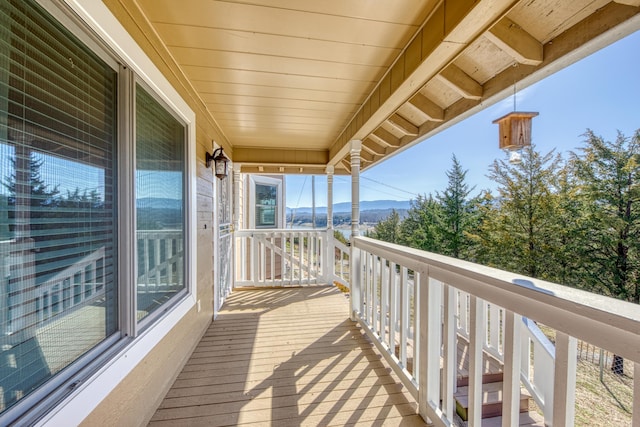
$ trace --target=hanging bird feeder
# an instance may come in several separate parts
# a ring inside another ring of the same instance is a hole
[[[499,124],[499,148],[510,153],[509,162],[515,164],[520,163],[521,159],[521,150],[531,145],[531,140],[532,118],[538,115],[538,112],[519,112],[515,111],[493,121]]]

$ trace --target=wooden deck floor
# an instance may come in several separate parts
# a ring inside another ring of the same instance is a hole
[[[351,425],[424,426],[424,422],[417,414],[417,405],[358,327],[348,319],[348,299],[333,286],[233,291],[217,319],[213,323],[150,422],[149,426],[226,426],[249,425],[274,426],[338,426]]]

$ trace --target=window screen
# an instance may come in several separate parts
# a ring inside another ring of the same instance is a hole
[[[0,5],[0,386],[0,410],[4,411],[117,330],[115,255],[114,157],[116,119],[116,72],[106,64],[32,2],[23,0],[1,0]]]
[[[255,198],[256,202],[255,209],[255,222],[256,228],[275,228],[277,223],[276,213],[277,203],[277,185],[255,184]]]
[[[185,127],[148,93],[138,84],[136,90],[136,164],[137,280],[137,319],[142,319],[162,305],[178,292],[185,288],[185,238],[185,191]]]

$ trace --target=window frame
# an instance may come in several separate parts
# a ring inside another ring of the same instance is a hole
[[[249,175],[250,184],[249,189],[249,216],[249,228],[254,229],[276,229],[283,228],[284,215],[283,186],[283,180],[271,177],[259,175]],[[275,226],[256,226],[256,186],[258,185],[275,186],[277,192],[276,196],[275,215]]]
[[[152,350],[194,307],[198,306],[196,274],[196,234],[197,214],[195,190],[196,186],[196,133],[195,114],[167,79],[102,2],[88,2],[81,0],[35,0],[76,37],[118,73],[118,95],[116,103],[118,126],[116,146],[117,154],[117,170],[114,178],[117,189],[116,239],[117,253],[118,330],[24,398],[0,415],[0,424],[9,423],[19,420],[37,425],[79,425]],[[185,264],[184,288],[142,322],[136,322],[135,203],[135,110],[134,106],[136,82],[140,84],[185,126],[184,231]]]

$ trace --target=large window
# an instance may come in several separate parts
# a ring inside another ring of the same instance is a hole
[[[2,1],[0,9],[0,157],[1,168],[0,205],[0,410],[6,410],[117,331],[116,230],[114,195],[117,75],[113,68],[102,61],[40,9],[22,1]]]
[[[103,51],[87,45],[32,0],[0,0],[0,425],[29,409],[24,403],[30,395],[34,402],[52,392],[60,391],[100,357],[117,347],[113,345],[154,322],[159,317],[151,315],[176,302],[187,290],[186,258],[186,126],[131,74],[124,75],[116,61]],[[122,254],[132,254],[133,262],[124,262]],[[135,152],[135,163],[128,161]]]
[[[136,90],[136,177],[137,285],[137,320],[142,319],[162,305],[177,292],[185,288],[184,276],[184,247],[185,217],[184,213],[185,145],[185,127],[177,120],[157,101],[138,84]]]

